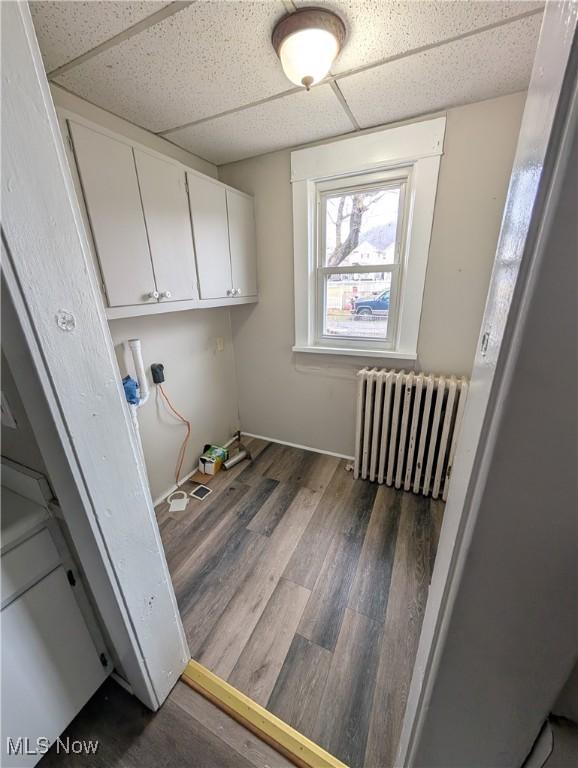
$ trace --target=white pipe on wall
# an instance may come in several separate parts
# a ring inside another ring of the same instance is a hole
[[[138,409],[146,403],[149,397],[150,392],[144,366],[141,343],[140,339],[129,339],[128,344],[132,354],[136,376],[139,388],[139,400],[138,404],[129,404],[131,418],[136,435],[142,461],[144,466],[146,467],[144,452],[140,430],[138,416]]]
[[[141,407],[147,402],[150,393],[142,356],[141,339],[130,339],[128,343],[134,361],[135,371],[139,387],[139,402],[137,407]]]
[[[139,406],[135,404],[128,404],[129,406],[132,423],[136,434],[140,454],[143,464],[146,468],[146,465],[140,430],[137,411]]]

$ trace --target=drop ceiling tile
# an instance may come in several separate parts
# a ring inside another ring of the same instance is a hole
[[[45,67],[50,72],[123,31],[164,7],[168,2],[101,0],[82,2],[62,0],[58,2],[42,0],[29,4]]]
[[[280,149],[343,134],[352,130],[352,126],[329,85],[323,85],[313,89],[308,93],[304,90],[272,101],[171,133],[166,138],[218,165]]]
[[[340,14],[346,23],[348,34],[346,44],[332,70],[335,74],[382,60],[415,48],[435,43],[520,14],[525,12],[542,8],[545,3],[526,0],[428,0],[382,1],[370,0],[320,0],[316,0],[315,5],[329,8]],[[309,0],[297,0],[297,6],[311,4]]]
[[[456,42],[442,45],[422,53],[409,56],[338,80],[339,86],[355,117],[363,128],[392,122],[430,112],[526,89],[528,85],[540,27],[541,16],[532,16]]]
[[[281,2],[253,2],[249,0],[236,0],[228,2],[205,2],[201,0],[147,30],[88,60],[57,78],[58,83],[99,106],[153,131],[160,131],[220,113],[287,90],[293,86],[284,75],[270,41],[273,26],[285,10]]]

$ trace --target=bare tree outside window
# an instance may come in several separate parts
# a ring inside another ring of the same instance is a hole
[[[387,337],[392,268],[397,259],[396,244],[401,193],[400,185],[328,194],[324,202],[325,249],[323,268],[325,276],[324,300],[325,312],[323,333],[328,336],[379,340]],[[340,272],[331,272],[338,267]]]
[[[335,245],[331,253],[326,257],[326,266],[339,266],[359,245],[361,232],[365,214],[385,196],[386,192],[378,191],[344,195],[337,198],[337,209],[334,220],[329,204],[327,208],[327,214],[335,229]],[[344,224],[348,234],[343,238]]]

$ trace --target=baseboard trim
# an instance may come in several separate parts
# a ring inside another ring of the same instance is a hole
[[[309,451],[321,454],[328,455],[347,460],[354,461],[354,456],[346,455],[330,451],[318,449],[313,447],[282,440],[262,435],[241,431],[241,435],[243,436],[255,438],[275,443]]]
[[[332,456],[350,461],[354,461],[354,456],[346,455],[330,451],[323,450],[309,446],[294,443],[267,436],[241,431],[242,436],[260,439],[266,441],[317,453]],[[172,493],[177,490],[178,486],[174,483],[170,488],[165,491],[153,501],[153,506],[155,507],[164,501]],[[195,466],[193,470],[181,479],[181,485],[192,477],[199,469]]]
[[[205,697],[300,768],[348,768],[343,763],[225,681],[191,658],[181,678],[185,683]]]
[[[198,471],[198,467],[196,465],[191,472],[190,472],[181,479],[178,487],[175,483],[167,490],[160,495],[160,496],[153,500],[153,506],[155,507],[159,504],[163,502],[168,496],[179,488],[182,484],[188,480]]]

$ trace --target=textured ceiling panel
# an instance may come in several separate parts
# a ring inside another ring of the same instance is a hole
[[[505,26],[362,72],[338,80],[339,86],[357,120],[363,128],[388,123],[433,111],[527,89],[542,17],[537,15],[513,22]]]
[[[281,1],[259,2],[237,0],[229,2],[197,2],[147,30],[107,50],[57,78],[58,83],[94,103],[153,131],[159,131],[191,122],[285,91],[292,86],[284,75],[270,41],[272,26],[284,11]]]
[[[445,40],[535,9],[543,8],[544,3],[525,0],[493,0],[489,1],[469,0],[445,0],[441,2],[412,0],[398,1],[355,0],[317,1],[313,4],[330,8],[340,14],[346,23],[348,34],[347,42],[332,71],[337,73],[382,60],[409,50]],[[297,6],[312,4],[307,0],[297,0]]]
[[[313,89],[309,93],[302,91],[270,102],[177,131],[167,136],[170,140],[216,164],[222,164],[236,160],[349,132],[353,128],[328,84]]]
[[[101,0],[90,0],[86,2],[78,2],[74,0],[57,2],[43,0],[29,3],[46,70],[50,72],[123,31],[166,6],[168,2]]]

